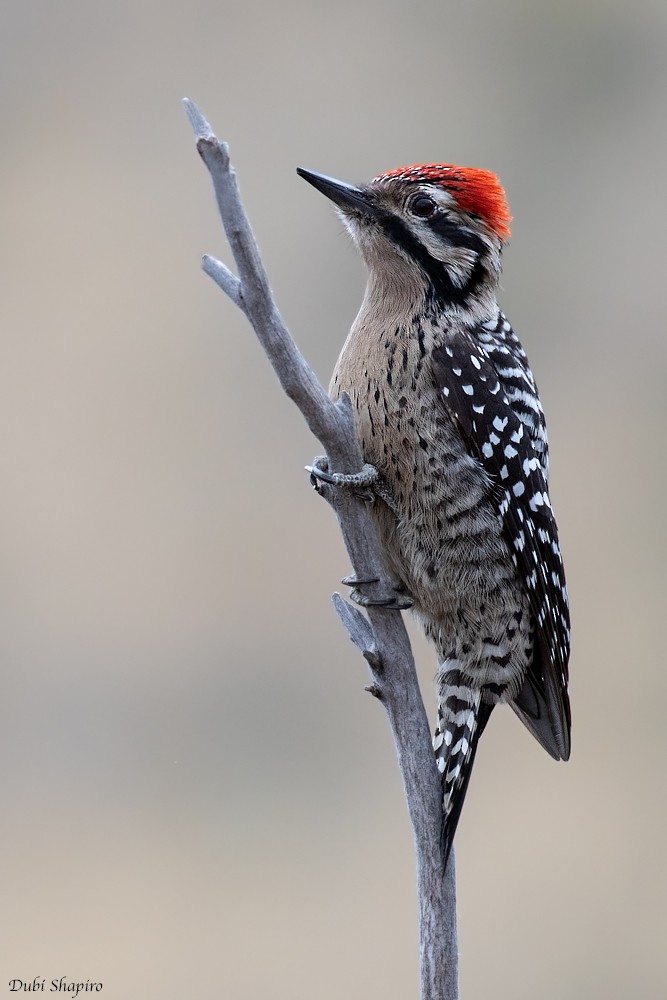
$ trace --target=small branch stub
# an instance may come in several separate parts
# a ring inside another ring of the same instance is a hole
[[[373,649],[364,651],[363,655],[374,674],[377,675],[381,674],[383,670],[383,665],[382,660],[377,650]]]
[[[231,301],[245,312],[245,305],[242,294],[242,288],[241,283],[229,268],[218,260],[205,254],[202,259],[202,267],[205,273],[212,278],[231,300]]]
[[[358,609],[343,599],[340,594],[336,593],[331,597],[335,609],[351,640],[364,656],[372,651],[377,656],[377,647],[375,641],[375,636],[368,620]]]

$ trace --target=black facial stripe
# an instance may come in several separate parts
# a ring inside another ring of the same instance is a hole
[[[444,264],[432,256],[423,244],[419,242],[400,219],[387,213],[382,213],[377,219],[386,235],[410,257],[418,263],[426,274],[438,299],[447,304],[464,304],[470,294],[474,292],[484,278],[484,271],[481,260],[486,248],[483,242],[473,234],[465,233],[449,222],[447,232],[448,243],[474,250],[478,255],[471,272],[469,280],[462,288],[453,283]]]
[[[426,221],[432,231],[444,239],[450,245],[470,250],[479,255],[483,254],[486,248],[482,239],[475,234],[464,230],[445,215],[438,213]]]

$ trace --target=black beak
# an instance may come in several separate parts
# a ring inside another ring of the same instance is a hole
[[[307,181],[344,211],[353,211],[372,218],[377,216],[376,208],[370,200],[366,190],[299,167],[296,173]]]

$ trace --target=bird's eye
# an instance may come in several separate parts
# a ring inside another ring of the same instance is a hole
[[[437,208],[436,202],[428,196],[424,195],[419,195],[411,202],[410,207],[413,214],[421,218],[429,218],[434,214]]]

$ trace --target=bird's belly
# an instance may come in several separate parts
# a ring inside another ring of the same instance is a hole
[[[424,408],[418,420],[404,425],[400,414],[390,413],[388,423],[378,428],[378,421],[373,421],[373,434],[361,433],[364,458],[378,468],[395,499],[398,516],[379,502],[377,510],[383,542],[392,562],[417,602],[432,613],[460,607],[462,601],[475,605],[492,597],[503,583],[516,580],[516,572],[502,529],[501,520],[492,496],[493,484],[479,461],[470,454],[447,416],[430,401]]]
[[[471,614],[498,606],[517,605],[521,592],[515,566],[508,548],[497,511],[490,498],[487,477],[482,473],[477,489],[470,490],[470,474],[465,475],[466,487],[454,497],[435,494],[425,502],[400,504],[401,514],[388,534],[382,531],[384,544],[392,562],[420,610],[433,617],[449,619],[464,611]]]
[[[362,438],[365,459],[378,466],[397,503],[398,517],[380,500],[375,507],[383,545],[392,569],[414,601],[414,612],[437,651],[442,667],[463,669],[471,683],[497,686],[499,701],[515,696],[533,652],[529,604],[503,533],[501,520],[492,495],[493,484],[479,462],[469,454],[446,417],[429,423],[424,418],[412,435],[406,430],[392,453],[392,439],[376,433],[372,439]]]
[[[392,535],[382,534],[391,567],[415,602],[413,612],[437,652],[441,672],[457,669],[470,685],[486,689],[485,701],[509,701],[517,694],[532,656],[532,633],[530,607],[502,533],[495,509],[487,501],[466,516],[447,503],[420,506],[396,522]]]

